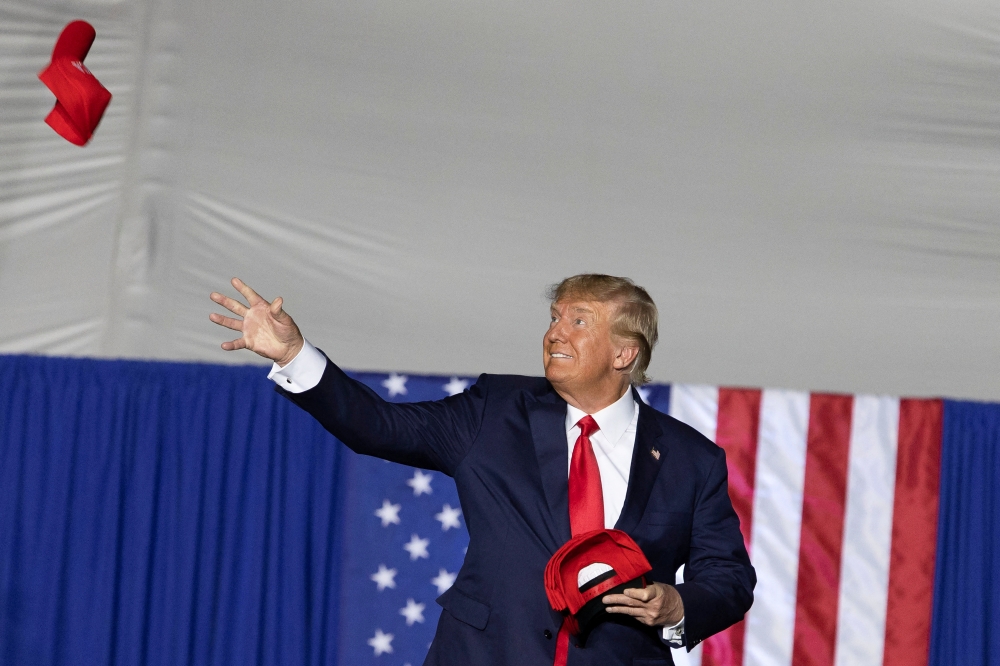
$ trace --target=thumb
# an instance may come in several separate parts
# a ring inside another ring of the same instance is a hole
[[[282,310],[283,299],[279,296],[270,304],[269,309],[272,316],[277,317],[281,314]]]

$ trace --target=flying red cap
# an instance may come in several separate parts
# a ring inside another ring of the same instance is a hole
[[[101,85],[83,63],[96,37],[96,31],[88,22],[78,20],[70,23],[64,28],[55,45],[50,65],[39,74],[39,78],[56,96],[56,105],[44,120],[59,134],[76,145],[83,146],[90,140],[112,97],[111,93]]]

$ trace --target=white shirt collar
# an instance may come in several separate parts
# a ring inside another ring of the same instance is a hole
[[[607,441],[611,446],[615,446],[630,425],[633,419],[638,406],[632,395],[631,385],[630,385],[621,398],[610,405],[591,415],[595,420]],[[570,432],[587,413],[567,403],[566,429]]]

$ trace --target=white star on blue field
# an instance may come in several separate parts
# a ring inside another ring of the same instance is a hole
[[[341,617],[339,663],[357,665],[402,666],[422,663],[432,639],[441,610],[434,600],[454,585],[469,541],[454,482],[442,473],[384,462],[345,451],[341,461],[348,468],[344,477],[351,480],[338,513],[345,521],[341,526],[343,562],[341,599],[351,599],[351,606]],[[474,381],[469,378],[408,376],[404,374],[353,374],[386,400],[400,402],[440,399],[467,390]]]

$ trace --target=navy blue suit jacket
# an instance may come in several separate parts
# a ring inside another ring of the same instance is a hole
[[[447,474],[455,480],[470,538],[467,555],[454,585],[437,600],[443,609],[426,665],[552,665],[561,616],[550,608],[544,591],[543,571],[550,556],[571,537],[568,510],[568,451],[565,427],[566,403],[543,377],[482,375],[470,390],[437,402],[389,404],[329,362],[320,383],[312,390],[286,396],[317,418],[324,427],[354,451]],[[640,412],[626,500],[616,528],[625,531],[639,544],[653,567],[651,579],[672,584],[678,567],[685,565],[685,583],[676,585],[684,604],[688,647],[740,620],[752,603],[755,577],[728,494],[725,453],[692,428],[640,402]],[[654,630],[624,616],[601,624],[592,632],[584,648],[570,647],[569,666],[654,665],[672,663],[669,649]]]

